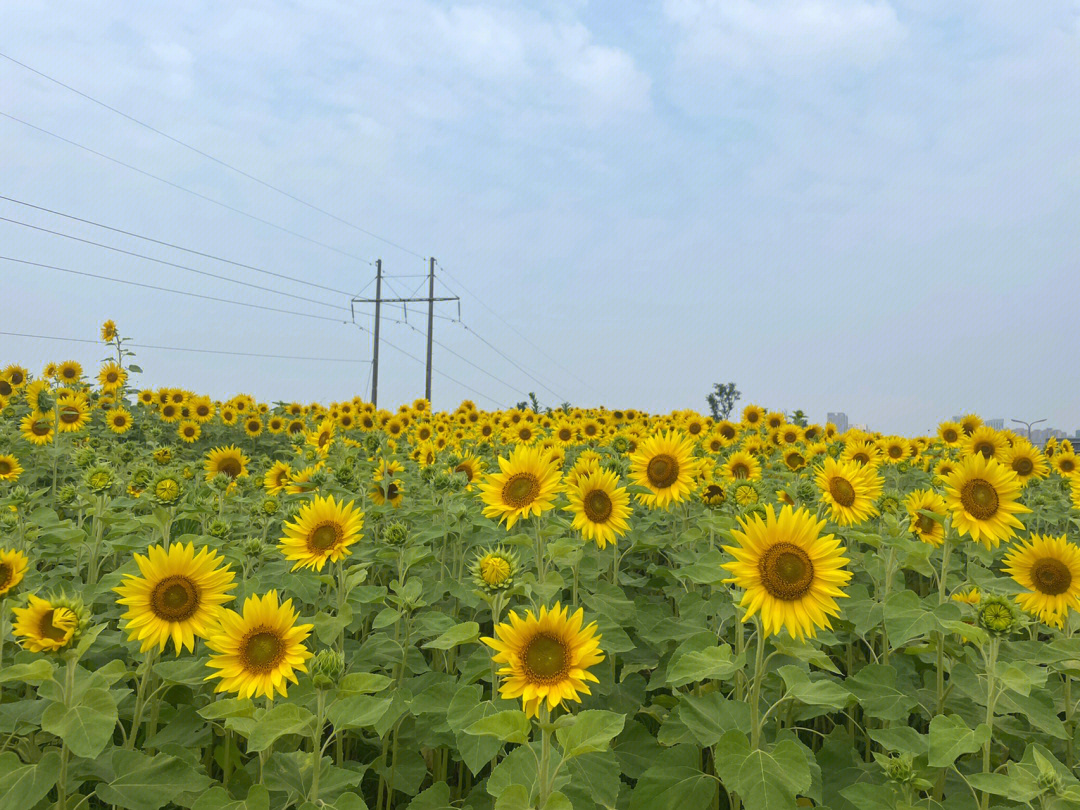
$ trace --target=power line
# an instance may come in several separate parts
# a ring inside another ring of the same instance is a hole
[[[35,267],[54,270],[74,275],[103,280],[165,292],[176,294],[222,303],[227,303],[257,309],[340,323],[346,322],[332,317],[317,314],[300,312],[247,302],[221,298],[187,291],[161,287],[154,285],[90,273],[37,262],[5,256],[0,256],[0,260],[8,261]]]
[[[184,265],[148,256],[61,232],[0,216],[0,221],[5,222],[98,247],[133,257],[188,271],[200,275],[240,285],[246,287],[283,296],[297,300],[345,311],[349,311],[348,307],[290,293],[201,270]]]
[[[479,340],[532,380],[545,389],[560,401],[565,401],[565,398],[553,390],[540,380],[529,372],[498,348],[476,332],[461,320],[457,321],[460,326]]]
[[[336,358],[305,356],[283,355],[198,348],[166,346],[149,344],[129,343],[127,345],[135,348],[174,351],[275,359],[370,364],[371,360],[363,360],[347,358]],[[0,331],[0,335],[66,342],[100,344],[95,340],[13,332]]]
[[[116,164],[233,212],[323,248],[364,263],[370,265],[370,261],[330,245],[306,236],[290,229],[267,220],[156,175],[67,138],[35,125],[0,110],[1,116]]]
[[[98,222],[30,203],[0,194],[0,199],[82,223],[184,252],[293,282],[314,287],[343,295],[350,295],[349,292],[310,281],[279,273],[248,264],[232,260],[151,237],[103,224]]]
[[[534,349],[556,366],[595,393],[598,393],[594,387],[563,366],[523,334],[515,327],[507,321],[495,310],[489,306],[444,267],[439,265],[445,275],[450,276],[459,287],[493,315],[506,326]]]
[[[238,174],[351,228],[420,259],[427,258],[401,245],[363,228],[228,163],[157,128],[111,106],[73,87],[5,54],[0,52],[1,57],[100,106],[181,146]]]

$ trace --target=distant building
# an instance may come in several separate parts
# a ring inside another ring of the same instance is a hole
[[[995,430],[1003,430],[1005,426],[1003,417],[998,419],[992,419],[986,420],[985,424],[989,427]]]
[[[1038,428],[1030,431],[1030,439],[1033,444],[1041,445],[1051,438],[1066,438],[1067,434],[1062,430],[1054,428]]]
[[[833,423],[836,427],[838,432],[842,433],[848,430],[849,426],[848,416],[843,412],[829,412],[827,415],[827,422]]]

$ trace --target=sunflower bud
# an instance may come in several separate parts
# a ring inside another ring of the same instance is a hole
[[[258,510],[266,517],[271,517],[277,514],[280,510],[280,503],[275,497],[265,497]]]
[[[160,465],[166,465],[172,461],[172,452],[171,448],[167,446],[163,446],[156,449],[153,454],[154,460]]]
[[[133,449],[129,446],[122,446],[117,454],[120,461],[124,463],[128,463],[134,460],[135,455]]]
[[[431,486],[439,472],[432,466],[420,467],[420,479],[426,484]]]
[[[878,759],[888,779],[899,784],[904,784],[911,781],[916,776],[913,764],[913,758],[910,752],[889,757],[882,756]]]
[[[157,476],[148,488],[150,496],[156,503],[162,506],[174,506],[181,500],[184,494],[184,487],[180,479],[174,474],[166,472]]]
[[[345,670],[345,663],[343,654],[337,650],[325,649],[316,654],[308,664],[311,673],[314,686],[318,689],[324,690],[336,686]]]
[[[334,472],[334,477],[337,482],[343,486],[347,486],[355,480],[355,472],[351,466],[339,466]]]
[[[610,445],[613,450],[620,455],[628,452],[630,448],[630,441],[624,436],[619,435],[615,436]]]
[[[190,465],[185,465],[181,471],[181,475],[183,479],[188,480],[192,480],[194,477],[194,471]]]
[[[983,596],[978,606],[977,615],[979,625],[995,636],[1007,636],[1019,626],[1020,620],[1020,614],[1018,609],[1009,598],[998,595]]]
[[[75,456],[75,461],[77,467],[85,469],[89,467],[97,461],[97,452],[91,447],[86,447],[79,451]]]
[[[1064,783],[1062,777],[1048,765],[1044,765],[1040,762],[1040,768],[1036,783],[1042,792],[1060,796],[1064,790]]]
[[[389,523],[383,528],[381,536],[384,543],[393,546],[403,546],[408,543],[410,536],[410,529],[406,523],[399,521],[394,521]]]
[[[66,484],[57,491],[57,502],[64,507],[74,503],[78,494],[76,487],[71,484]]]
[[[900,501],[896,495],[892,493],[885,493],[879,498],[877,506],[882,514],[897,514],[900,508]]]
[[[213,476],[208,483],[211,489],[216,492],[224,492],[232,482],[233,479],[227,474],[223,472],[219,472]]]
[[[520,564],[518,556],[515,551],[507,549],[500,545],[492,549],[479,552],[474,559],[469,570],[475,584],[490,595],[511,588],[520,570]]]
[[[215,519],[208,527],[208,534],[216,538],[224,540],[228,539],[231,534],[232,527],[228,521],[220,519]]]
[[[245,556],[256,559],[260,557],[265,548],[261,539],[257,537],[250,537],[245,540],[242,548]]]
[[[454,474],[445,470],[437,473],[432,481],[433,487],[436,491],[449,491],[458,488]]]
[[[105,495],[109,494],[117,483],[117,479],[111,468],[103,465],[99,465],[91,468],[86,473],[84,477],[84,481],[90,492],[96,495]]]

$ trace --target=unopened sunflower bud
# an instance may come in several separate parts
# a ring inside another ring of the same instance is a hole
[[[309,663],[314,686],[318,689],[328,689],[336,686],[344,672],[345,666],[344,656],[338,650],[326,649],[316,654]]]
[[[280,510],[280,503],[275,497],[266,497],[263,500],[259,508],[260,512],[265,516],[270,517],[276,515]]]
[[[406,545],[410,537],[410,530],[407,524],[400,521],[394,521],[389,523],[383,528],[381,536],[384,543],[393,546],[401,546]]]
[[[1020,614],[1018,609],[1009,598],[997,595],[983,596],[978,606],[977,615],[979,625],[995,636],[1007,636],[1017,628],[1020,622]]]
[[[630,441],[624,436],[618,435],[611,441],[611,448],[616,452],[620,454],[624,454],[628,452],[630,448]]]
[[[168,507],[176,505],[182,498],[184,494],[184,487],[179,477],[174,474],[165,472],[157,476],[148,488],[149,496],[159,505]]]
[[[1061,794],[1064,789],[1064,783],[1062,777],[1050,767],[1044,767],[1040,769],[1037,780],[1038,786],[1043,793],[1049,793],[1056,796]]]
[[[228,521],[220,519],[215,519],[208,528],[208,534],[222,540],[228,539],[231,533],[231,525]]]
[[[243,550],[245,556],[256,559],[260,557],[265,548],[261,539],[257,537],[249,537],[244,541]]]
[[[352,467],[348,466],[342,466],[335,469],[334,474],[335,479],[340,485],[347,486],[355,480],[355,473]]]
[[[76,500],[78,493],[76,487],[71,484],[65,484],[57,491],[57,500],[60,505],[67,506],[72,504]]]
[[[211,489],[216,492],[222,492],[226,490],[232,482],[233,479],[227,474],[223,472],[219,472],[212,477],[208,483]]]
[[[85,447],[76,454],[75,459],[76,466],[83,469],[90,467],[97,461],[97,453],[95,449],[91,447]]]
[[[84,477],[84,481],[90,492],[96,495],[107,495],[112,491],[117,482],[116,476],[110,467],[100,465],[91,468],[86,473]]]
[[[883,764],[886,775],[889,780],[902,784],[909,782],[915,775],[912,755],[907,753],[887,758]]]
[[[498,546],[493,549],[482,551],[477,554],[469,568],[474,584],[491,595],[512,587],[520,569],[519,559],[515,551]]]

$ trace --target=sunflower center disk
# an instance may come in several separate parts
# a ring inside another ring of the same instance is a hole
[[[950,443],[954,442],[958,440],[958,435],[955,431],[950,429],[951,430],[947,430],[943,433],[943,437],[945,441]]]
[[[1075,469],[1075,464],[1071,460],[1065,459],[1060,462],[1060,468],[1062,472],[1067,473],[1072,473]]]
[[[7,563],[0,563],[0,590],[6,587],[12,578],[13,576],[13,567]]]
[[[598,523],[603,523],[611,516],[613,509],[613,505],[609,496],[604,492],[600,490],[593,490],[587,494],[583,500],[583,508],[586,516],[591,522]]]
[[[1033,462],[1027,458],[1019,458],[1013,461],[1012,468],[1013,470],[1020,475],[1025,476],[1029,475],[1033,472],[1034,466]]]
[[[4,475],[10,473],[12,468],[11,464],[6,460],[0,460],[0,475]]]
[[[243,646],[244,659],[248,669],[260,672],[266,672],[272,670],[284,652],[281,640],[274,632],[263,631],[251,635]]]
[[[980,520],[986,520],[990,518],[998,511],[999,501],[997,493],[993,486],[985,480],[976,478],[965,484],[961,492],[961,501],[964,508],[973,518]]]
[[[849,507],[853,505],[856,499],[856,494],[854,489],[850,483],[844,478],[832,478],[829,482],[829,491],[831,496],[838,505],[844,507]]]
[[[748,466],[740,462],[732,466],[731,471],[732,476],[736,479],[747,479],[749,476],[749,471]]]
[[[69,406],[61,409],[59,419],[66,424],[72,424],[78,421],[80,417],[78,409]]]
[[[531,680],[548,683],[556,681],[565,676],[567,665],[567,651],[563,642],[559,639],[544,635],[538,635],[529,644],[524,653],[523,660]]]
[[[800,598],[809,591],[814,579],[814,565],[804,550],[790,543],[782,542],[774,545],[765,552],[759,563],[759,571],[763,587],[775,598],[786,601],[793,601]]]
[[[186,577],[179,575],[174,575],[163,579],[156,585],[151,595],[151,606],[157,617],[166,621],[175,622],[183,621],[191,617],[197,610],[199,606],[199,592],[194,582]]]
[[[535,476],[530,473],[521,472],[515,474],[508,479],[504,485],[502,492],[504,502],[512,508],[522,508],[532,503],[538,495],[540,490],[540,485]]]
[[[975,450],[986,458],[988,459],[992,457],[994,453],[994,446],[986,442],[976,444]]]
[[[920,514],[916,519],[915,525],[919,532],[925,534],[929,534],[933,533],[935,526],[935,521],[925,515]]]
[[[398,496],[399,491],[397,485],[391,482],[387,487],[386,494],[387,499],[392,500]]]
[[[67,631],[54,625],[54,620],[58,611],[54,609],[51,609],[42,614],[38,629],[39,635],[52,641],[63,641],[67,635]]]
[[[240,475],[241,469],[241,465],[239,461],[235,459],[230,458],[222,461],[219,465],[219,472],[222,472],[235,479]]]
[[[659,489],[670,487],[678,480],[679,472],[679,463],[674,457],[668,454],[659,454],[651,459],[647,466],[646,472],[649,483]]]
[[[311,533],[308,540],[308,546],[310,550],[324,551],[333,547],[343,538],[343,533],[341,527],[332,522],[325,522],[318,525]]]
[[[1069,568],[1060,560],[1053,558],[1043,558],[1036,561],[1031,567],[1031,577],[1036,587],[1041,593],[1049,595],[1056,595],[1067,592],[1072,582],[1072,574]]]

